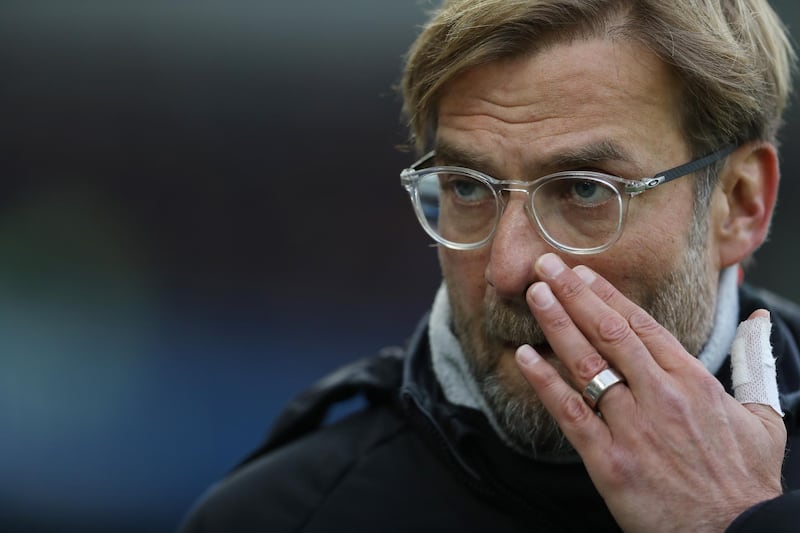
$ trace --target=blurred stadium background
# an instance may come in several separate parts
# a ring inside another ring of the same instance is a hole
[[[395,148],[407,140],[395,92],[404,53],[423,20],[427,2],[387,0],[226,1],[4,0],[0,5],[0,171],[3,187],[0,197],[0,531],[171,531],[200,493],[258,443],[282,405],[306,385],[347,360],[372,354],[385,344],[401,344],[429,304],[440,278],[434,252],[415,221],[397,174],[413,157]],[[799,300],[797,237],[800,157],[793,148],[800,135],[800,108],[795,100],[784,134],[782,198],[770,242],[759,253],[747,279]],[[773,2],[792,30],[800,32],[800,7],[791,0]]]

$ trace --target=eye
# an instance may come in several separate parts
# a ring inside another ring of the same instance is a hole
[[[473,198],[479,185],[469,180],[460,179],[453,181],[453,188],[457,195],[462,198],[466,199]]]
[[[615,191],[607,185],[591,180],[571,180],[568,193],[568,197],[577,203],[587,207],[592,207],[604,203],[615,196]]]
[[[466,203],[479,203],[491,197],[492,193],[490,188],[484,184],[476,180],[467,177],[457,176],[452,176],[447,181],[447,187],[454,195],[459,202]]]

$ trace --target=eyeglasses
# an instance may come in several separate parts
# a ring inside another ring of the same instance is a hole
[[[491,241],[507,202],[506,192],[526,192],[529,198],[524,208],[544,240],[559,250],[573,254],[595,254],[607,249],[620,237],[630,198],[663,184],[701,169],[729,155],[737,146],[729,145],[704,157],[640,180],[630,180],[603,173],[590,171],[565,171],[544,176],[532,181],[498,180],[481,172],[467,168],[452,166],[424,167],[436,157],[433,150],[401,173],[401,183],[408,192],[417,217],[423,228],[436,242],[456,251],[476,249]]]

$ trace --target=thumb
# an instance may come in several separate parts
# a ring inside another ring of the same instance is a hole
[[[758,404],[771,407],[779,416],[783,416],[780,404],[777,383],[775,361],[773,357],[770,342],[771,321],[768,311],[760,309],[752,313],[747,320],[741,323],[738,328],[731,349],[731,368],[734,396],[742,404]],[[765,413],[761,408],[751,409],[754,414]]]

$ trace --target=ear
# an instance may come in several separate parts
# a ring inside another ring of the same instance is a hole
[[[726,164],[720,174],[719,184],[715,191],[712,203],[712,239],[715,243],[720,268],[739,263],[755,251],[766,239],[770,222],[777,197],[779,178],[779,168],[777,151],[771,143],[753,142],[741,146],[730,155]]]

